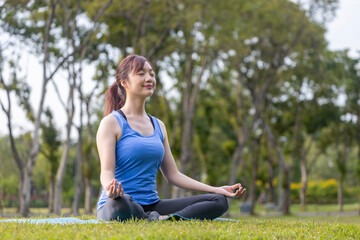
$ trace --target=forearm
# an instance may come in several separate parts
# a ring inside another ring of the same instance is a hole
[[[170,180],[169,178],[169,183],[174,185],[178,187],[194,191],[199,191],[213,193],[218,193],[218,188],[203,183],[193,179],[179,172],[178,171],[175,175],[174,173]]]
[[[109,182],[113,180],[115,177],[114,171],[108,170],[102,170],[100,176],[100,181],[103,188],[108,184],[109,184]]]

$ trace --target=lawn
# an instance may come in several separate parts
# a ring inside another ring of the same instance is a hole
[[[181,221],[177,222],[167,221],[156,222],[138,221],[131,221],[124,223],[80,224],[68,224],[64,225],[54,224],[31,224],[9,223],[0,223],[0,239],[24,239],[28,240],[33,239],[255,239],[360,239],[360,222],[359,217],[349,217],[321,219],[316,217],[302,218],[289,217],[269,218],[260,218],[246,217],[237,222],[202,221]],[[89,219],[85,215],[82,219]]]
[[[332,212],[339,212],[339,206],[336,204],[308,204],[304,210],[299,204],[292,204],[290,208],[291,214],[295,215],[299,213],[309,212],[314,213],[315,216],[317,213]],[[343,205],[343,211],[345,212],[349,212],[360,211],[360,202],[356,203],[347,203]],[[231,215],[237,217],[241,216],[239,208],[240,203],[237,201],[233,201],[230,206],[230,211]],[[262,215],[263,211],[261,207],[260,204],[256,204],[255,207],[255,212]],[[273,212],[276,210],[267,210],[267,212]]]
[[[125,223],[118,223],[118,222],[98,224],[67,224],[63,225],[55,224],[40,224],[0,223],[0,239],[24,239],[28,240],[33,239],[360,239],[360,216],[322,216],[300,217],[295,215],[302,210],[294,204],[291,208],[294,215],[281,217],[263,217],[241,216],[238,207],[238,203],[231,204],[231,216],[239,220],[233,222],[207,221],[203,222],[199,221],[181,221],[177,222],[165,221],[151,223],[146,221],[132,221]],[[315,212],[337,211],[337,205],[309,205],[307,211]],[[47,209],[31,209],[31,211],[36,217],[35,218],[48,217]],[[344,207],[346,211],[355,211],[360,208],[358,204],[349,204]],[[16,212],[16,209],[4,209],[3,213],[11,214]],[[96,216],[82,215],[81,219],[85,220],[92,219]],[[63,214],[70,216],[70,209],[64,209]],[[256,207],[257,212],[261,211],[260,205]]]

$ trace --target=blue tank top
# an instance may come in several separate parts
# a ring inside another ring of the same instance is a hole
[[[115,116],[122,130],[122,135],[120,139],[116,144],[115,157],[115,177],[118,182],[121,182],[124,193],[128,194],[132,197],[134,201],[141,205],[148,205],[157,202],[159,198],[156,188],[156,176],[164,156],[163,135],[158,121],[155,117],[151,116],[154,124],[154,133],[148,136],[144,136],[132,129],[123,116],[118,111],[113,111],[111,114]],[[101,208],[105,203],[108,198],[105,193],[104,188],[97,203],[97,209]]]

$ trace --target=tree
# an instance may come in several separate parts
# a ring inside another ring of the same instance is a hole
[[[78,68],[75,64],[80,63],[84,58],[88,47],[91,42],[89,40],[78,53],[78,55],[74,54],[73,58],[67,62],[66,68],[69,75],[68,77],[69,91],[68,98],[66,104],[60,99],[67,115],[66,134],[66,138],[64,144],[63,154],[60,163],[56,176],[56,183],[54,204],[55,214],[61,214],[62,186],[65,170],[65,166],[68,158],[68,154],[70,146],[70,141],[71,131],[73,124],[74,110],[74,96],[79,76],[78,73]],[[78,26],[77,19],[80,14],[80,1],[77,1],[75,5],[70,5],[72,9],[69,8],[69,3],[62,1],[64,16],[63,20],[59,17],[62,22],[64,37],[66,40],[67,46],[67,51],[71,52],[71,51],[75,52],[79,47],[76,43],[85,36],[86,37],[90,31],[94,33],[95,29],[85,32],[80,31]],[[95,14],[93,22],[96,25],[99,20],[110,5],[112,1],[110,0]],[[78,176],[74,179],[80,178],[81,169],[82,147],[83,146],[79,145],[78,152],[77,164],[78,168],[75,174]],[[82,118],[79,129],[80,144],[82,144]],[[74,214],[77,214],[78,204],[75,201]],[[80,114],[82,114],[82,107],[80,104]],[[78,181],[74,189],[78,189]],[[76,195],[74,200],[78,201],[78,196]]]
[[[290,175],[292,163],[286,161],[283,150],[280,146],[278,141],[278,137],[269,123],[268,110],[272,103],[278,88],[276,86],[280,85],[284,78],[285,73],[291,70],[298,60],[297,56],[310,47],[323,44],[323,28],[306,15],[312,16],[309,11],[303,11],[299,5],[288,1],[264,1],[255,6],[249,5],[246,12],[242,16],[242,20],[246,25],[251,27],[250,37],[243,42],[249,45],[248,51],[244,53],[241,49],[234,47],[235,51],[241,53],[240,57],[234,65],[244,84],[250,92],[253,105],[255,112],[255,117],[264,127],[268,140],[275,152],[279,160],[280,168],[279,182],[283,187],[284,192],[283,196],[279,198],[279,204],[284,214],[289,214],[290,194],[290,184],[291,180]],[[285,181],[283,186],[282,182],[282,175],[283,171],[285,175]],[[276,11],[278,14],[271,14]]]
[[[24,41],[28,41],[35,46],[35,52],[39,54],[43,57],[42,65],[43,69],[43,80],[39,103],[36,113],[32,115],[34,125],[34,129],[32,139],[32,149],[26,161],[26,167],[22,160],[18,158],[16,151],[16,146],[12,144],[14,158],[20,170],[22,177],[22,185],[20,199],[20,211],[22,216],[27,216],[29,213],[29,207],[31,192],[31,183],[32,173],[39,151],[39,139],[41,118],[44,108],[47,85],[64,63],[75,54],[81,51],[88,43],[97,26],[96,24],[91,28],[87,32],[73,51],[62,57],[59,60],[55,57],[53,70],[50,70],[51,60],[51,53],[56,53],[56,45],[51,34],[56,26],[55,15],[60,0],[53,0],[49,2],[33,2],[29,4],[18,2],[6,1],[1,9],[2,13],[1,25],[3,29],[12,34],[21,37]],[[93,22],[97,22],[112,0],[110,0],[98,13]],[[14,13],[19,11],[25,14],[20,15]],[[31,112],[29,107],[27,115],[31,116]],[[7,114],[9,122],[11,122],[10,115]],[[9,126],[9,132],[12,127],[10,123]],[[10,138],[14,138],[11,133]],[[39,21],[43,24],[38,24]]]
[[[59,154],[59,149],[61,145],[61,142],[59,138],[59,133],[54,124],[53,116],[50,109],[48,107],[45,111],[46,120],[42,123],[41,128],[42,131],[41,136],[42,144],[41,142],[40,153],[50,162],[49,181],[49,212],[52,213],[54,212],[54,205],[53,205],[55,189],[55,180],[56,172],[58,168],[60,155]]]

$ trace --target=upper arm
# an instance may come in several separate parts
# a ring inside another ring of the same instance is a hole
[[[97,133],[96,138],[96,142],[101,164],[101,171],[110,171],[115,172],[115,153],[116,143],[118,139],[120,139],[122,132],[121,128],[118,123],[115,117],[110,114],[101,120]]]
[[[175,175],[175,174],[179,172],[172,154],[171,151],[166,130],[165,124],[161,121],[159,120],[161,130],[163,134],[164,138],[163,142],[164,148],[165,151],[163,160],[161,164],[160,169],[163,175],[168,182],[171,182],[171,177]]]

